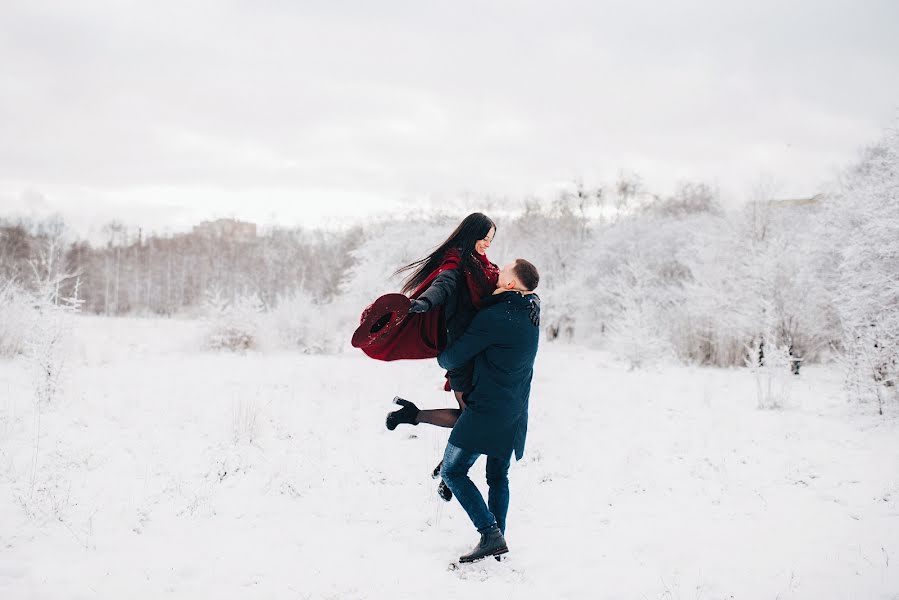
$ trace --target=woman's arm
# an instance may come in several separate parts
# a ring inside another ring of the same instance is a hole
[[[449,297],[454,293],[459,279],[460,271],[454,269],[443,271],[438,275],[424,292],[416,299],[412,300],[412,304],[409,312],[426,312],[444,304]]]

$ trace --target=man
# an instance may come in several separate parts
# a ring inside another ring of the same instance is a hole
[[[523,259],[518,259],[501,270],[497,290],[485,303],[463,335],[437,357],[440,366],[450,371],[474,359],[473,388],[465,397],[466,406],[455,423],[445,452],[441,475],[481,535],[479,543],[470,553],[459,558],[462,563],[507,553],[508,549],[504,536],[510,494],[508,476],[512,452],[520,460],[523,455],[527,429],[529,394],[539,335],[539,298],[533,292],[540,280],[535,266]],[[481,454],[487,455],[486,476],[489,491],[487,503],[469,476],[468,472]]]

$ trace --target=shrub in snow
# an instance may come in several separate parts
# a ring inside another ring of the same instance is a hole
[[[564,291],[558,289],[559,303],[567,306],[565,312],[576,322],[574,330],[580,339],[617,351],[624,348],[620,333],[639,329],[643,332],[629,343],[631,360],[636,358],[633,340],[640,340],[648,352],[658,357],[671,353],[685,361],[706,364],[742,364],[743,346],[750,337],[734,332],[733,321],[729,319],[731,291],[721,280],[734,277],[733,270],[721,256],[734,244],[726,234],[728,221],[721,214],[692,211],[657,212],[648,210],[628,218],[620,218],[610,226],[595,231],[583,246],[571,281]]]
[[[206,348],[214,350],[246,351],[257,348],[264,306],[257,294],[241,295],[226,299],[219,289],[207,294],[204,304],[205,339],[204,344]]]
[[[895,372],[899,367],[895,353],[882,346],[883,332],[874,327],[867,329],[859,328],[854,331],[854,337],[845,339],[842,350],[837,356],[844,370],[845,386],[850,398],[857,401],[875,401],[878,407],[878,412],[882,415],[885,400],[891,395],[896,396]]]
[[[72,316],[79,312],[82,301],[78,299],[79,284],[74,285],[74,297],[58,297],[59,281],[42,285],[34,295],[32,313],[29,325],[29,332],[25,342],[26,354],[33,367],[34,375],[34,388],[38,404],[46,404],[52,402],[56,395],[66,358],[66,345],[73,326]]]
[[[654,287],[654,276],[646,266],[637,260],[622,265],[617,273],[605,281],[604,288],[607,301],[615,305],[616,315],[609,325],[607,337],[607,345],[609,349],[628,362],[630,369],[639,368],[658,361],[670,354],[670,346],[663,331],[663,326],[668,300],[663,296],[654,295],[650,290]]]
[[[24,352],[33,310],[32,296],[11,280],[10,280],[5,282],[0,282],[0,357],[12,357]]]
[[[758,337],[752,344],[746,346],[745,364],[755,378],[757,403],[759,409],[776,409],[783,408],[789,400],[792,383],[792,358],[788,346],[776,342],[774,336],[769,334]]]
[[[721,366],[743,365],[744,346],[766,331],[776,343],[785,345],[804,360],[816,360],[840,333],[833,307],[834,260],[829,245],[821,243],[820,219],[821,207],[816,205],[795,207],[762,199],[752,202],[740,213],[693,218],[679,223],[664,223],[662,229],[677,229],[682,248],[671,247],[670,251],[684,270],[684,277],[670,292],[677,303],[669,321],[671,341],[680,357],[686,361]]]
[[[67,355],[67,344],[73,325],[73,315],[79,311],[82,301],[78,299],[80,283],[76,281],[72,297],[59,297],[60,283],[69,277],[42,280],[32,298],[31,318],[27,320],[29,329],[25,342],[25,354],[31,367],[34,396],[34,419],[32,455],[28,498],[22,499],[24,509],[31,515],[46,511],[62,522],[62,510],[68,503],[67,495],[59,496],[53,481],[38,485],[39,476],[38,472],[41,434],[41,417],[44,406],[51,404],[58,394]]]
[[[235,400],[232,410],[232,421],[231,425],[232,433],[232,440],[234,444],[246,443],[252,445],[255,441],[258,434],[258,422],[260,414],[264,408],[257,389],[257,393],[251,397],[241,396]]]
[[[354,311],[347,312],[346,302],[340,301],[319,302],[303,289],[278,297],[275,304],[264,316],[265,339],[268,346],[302,351],[309,354],[333,353],[339,351],[349,338],[351,332],[350,325],[355,327],[351,315]]]
[[[34,277],[32,291],[32,316],[26,341],[26,354],[33,367],[35,376],[34,385],[38,407],[52,401],[57,393],[61,374],[65,363],[68,338],[73,326],[73,315],[79,312],[83,302],[79,297],[81,282],[79,277],[68,271],[64,251],[64,226],[58,221],[49,233],[40,239],[30,264]],[[67,288],[69,293],[62,292]],[[38,411],[35,419],[39,419]],[[74,282],[72,286],[65,285]]]

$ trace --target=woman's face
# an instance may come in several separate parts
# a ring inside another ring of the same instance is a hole
[[[495,228],[491,227],[484,239],[478,240],[475,244],[475,251],[481,255],[485,255],[486,251],[490,246],[492,242],[493,238],[495,234]]]

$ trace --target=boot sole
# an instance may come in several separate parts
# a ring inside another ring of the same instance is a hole
[[[459,562],[463,564],[470,564],[487,558],[491,556],[495,558],[497,561],[501,560],[500,556],[509,552],[508,547],[506,546],[491,553],[477,558],[467,560],[461,557],[460,556]]]

